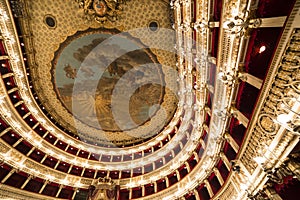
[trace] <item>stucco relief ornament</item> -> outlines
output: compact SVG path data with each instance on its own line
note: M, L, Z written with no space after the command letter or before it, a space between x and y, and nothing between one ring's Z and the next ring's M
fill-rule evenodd
M276 117L265 113L266 114L261 114L259 117L258 124L262 129L265 133L270 134L274 134L278 127L277 128L277 124L275 124L273 120Z
M99 23L103 23L107 21L108 20L112 22L117 21L119 18L122 11L123 10L122 5L126 3L127 0L75 0L79 5L80 8L83 9L85 16L88 20L93 20L93 19Z

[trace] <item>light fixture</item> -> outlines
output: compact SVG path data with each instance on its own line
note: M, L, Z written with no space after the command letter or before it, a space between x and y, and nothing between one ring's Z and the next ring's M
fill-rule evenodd
M294 119L294 116L290 114L284 114L286 113L280 114L278 115L276 119L273 119L274 123L278 124L282 127L283 127L291 132L295 135L300 136L300 123L299 119L300 115L296 112L292 114L294 114L296 115L296 119ZM293 111L291 110L291 112L295 112Z
M262 46L261 46L259 50L259 54L260 54L266 50L266 46L264 45Z
M277 121L281 123L282 124L287 124L290 120L291 122L292 116L291 115L285 114L279 114L277 117Z
M275 118L273 121L278 124L282 126L280 127L283 127L288 130L295 135L300 136L300 123L294 123L293 121L289 120L288 121L289 117L289 116L285 114L282 114L278 116L276 120Z
M255 157L253 159L256 163L260 165L264 163L265 161L266 163L266 158L259 156Z

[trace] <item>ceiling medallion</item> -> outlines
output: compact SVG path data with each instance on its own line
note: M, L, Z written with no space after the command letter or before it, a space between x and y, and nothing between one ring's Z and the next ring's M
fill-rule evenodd
M129 0L75 0L79 5L80 8L84 10L85 16L88 20L94 20L100 23L103 23L108 20L112 22L118 20L123 9L122 6L124 4Z

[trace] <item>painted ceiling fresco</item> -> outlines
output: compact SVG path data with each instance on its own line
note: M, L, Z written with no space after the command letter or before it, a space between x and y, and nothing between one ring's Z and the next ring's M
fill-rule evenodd
M53 80L57 93L64 106L81 121L90 126L109 131L119 131L131 129L143 124L151 118L159 108L164 96L164 80L161 67L158 63L155 63L155 57L149 50L140 48L136 42L123 38L117 42L111 43L108 42L112 35L109 33L94 33L88 34L78 34L74 37L69 38L60 48L54 61ZM136 50L127 52L128 47ZM122 55L116 59L112 58L116 55Z

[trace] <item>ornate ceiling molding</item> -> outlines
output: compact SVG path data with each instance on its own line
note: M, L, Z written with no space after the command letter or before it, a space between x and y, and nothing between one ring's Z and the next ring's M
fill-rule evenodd
M75 2L79 4L79 8L83 10L86 19L89 20L94 20L99 23L103 24L104 23L108 20L112 22L114 22L119 19L121 14L123 10L123 4L127 4L125 3L130 0L118 0L113 1L109 0L75 0Z

